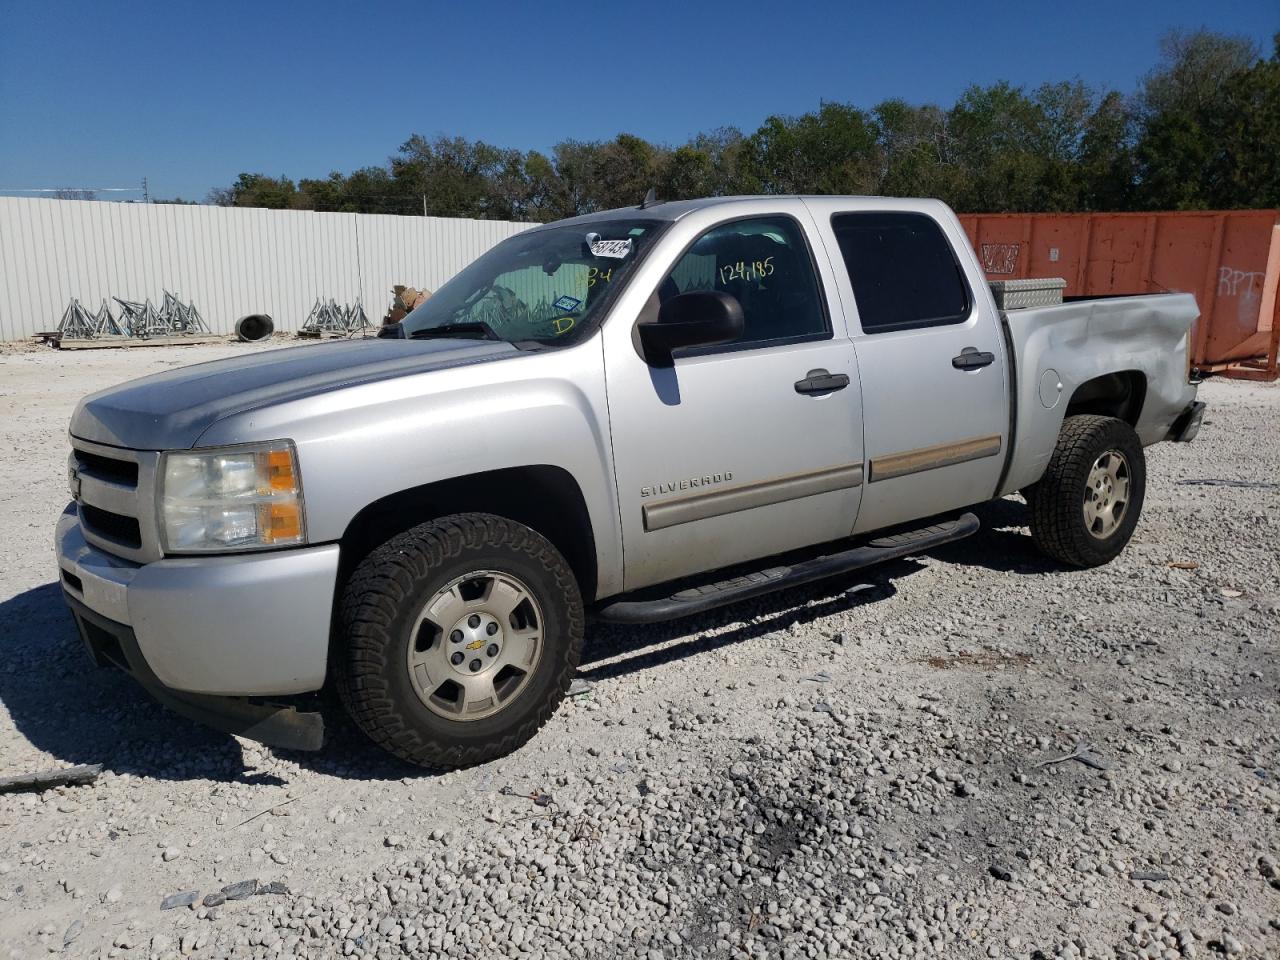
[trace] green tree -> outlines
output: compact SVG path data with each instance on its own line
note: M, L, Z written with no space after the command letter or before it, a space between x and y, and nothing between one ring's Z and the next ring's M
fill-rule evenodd
M1043 201L1041 185L1047 164L1044 113L1043 108L1018 88L1001 81L989 87L974 86L967 89L950 112L948 121L953 161L958 167L953 196L947 198L952 205L965 211L1028 211L1036 209Z
M509 219L514 206L509 193L498 189L499 180L512 168L514 153L479 141L472 142L462 138L439 137L430 140L415 134L401 146L399 154L391 160L392 176L407 195L418 196L431 216L485 219Z
M1130 98L1077 81L1045 84L1029 92L1004 82L968 88L950 108L889 99L868 112L850 104L827 102L799 116L770 116L749 136L732 127L714 130L671 148L625 132L605 141L562 140L546 155L457 138L412 136L386 164L302 181L245 173L232 186L212 191L209 201L229 205L410 214L543 221L611 208L635 206L651 187L665 200L744 193L884 194L939 197L960 211L1045 211L1280 206L1280 34L1275 55L1264 61L1247 39L1200 31L1165 36L1160 61Z
M525 155L523 163L527 192L526 216L529 220L545 222L579 214L580 210L571 186L562 175L561 166L572 152L572 148L565 144L557 145L555 156L549 157L537 151L531 151Z
M1139 185L1139 206L1152 210L1202 209L1208 206L1202 180L1212 149L1207 133L1195 115L1177 112L1163 112L1147 119L1135 151Z
M873 111L880 151L881 167L875 192L883 195L951 198L959 195L964 178L955 154L955 144L950 134L948 113L935 105L914 106L901 99L890 99L876 106Z
M1114 90L1102 95L1093 111L1086 121L1078 158L1081 186L1080 209L1098 211L1131 209L1134 199L1135 175L1135 159L1132 141L1133 118L1123 96Z
M851 105L825 102L818 110L795 117L772 116L746 141L745 178L766 193L864 194L875 190L880 165L875 127L869 114Z
M1247 41L1200 32L1192 35L1172 34L1164 43L1165 63L1146 77L1140 99L1141 130L1135 150L1140 206L1148 209L1187 209L1264 207L1280 204L1280 55L1280 34L1271 60L1256 60L1256 49Z
M209 203L222 206L259 207L277 209L293 208L299 204L300 196L294 182L286 176L275 178L263 174L241 173L234 184L227 188L214 189L209 195Z
M665 199L686 199L760 192L760 187L746 170L746 141L741 131L733 127L723 127L708 133L699 134L689 142L669 152L659 180L658 195Z
M622 133L612 140L599 144L592 156L591 201L596 209L606 209L634 206L641 202L650 189L656 189L659 184L660 173L666 161L666 150L632 134Z
M1210 156L1204 178L1206 201L1212 207L1280 207L1280 33L1276 33L1272 57L1232 75L1223 84L1218 99L1201 110L1200 123L1207 136Z
M1162 115L1190 115L1216 102L1222 85L1230 76L1248 68L1258 60L1260 52L1255 44L1247 38L1214 33L1204 28L1189 32L1175 30L1166 33L1160 42L1161 61L1142 78L1139 92L1136 98L1136 108L1143 118L1150 119Z
M89 189L64 187L55 189L50 195L51 199L56 199L90 201L98 199L96 191Z
M552 208L563 216L571 216L583 214L599 209L598 196L599 192L595 183L596 155L599 148L598 144L573 140L557 143L553 149L552 160L555 176L553 189L555 197Z

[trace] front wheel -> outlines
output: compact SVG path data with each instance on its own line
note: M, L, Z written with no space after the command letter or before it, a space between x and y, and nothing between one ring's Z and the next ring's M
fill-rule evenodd
M397 757L422 766L451 768L472 765L508 754L531 738L561 703L579 661L583 636L583 610L577 583L566 561L550 542L528 527L490 514L460 514L424 524L381 545L359 565L345 588L341 612L346 644L340 659L338 688L349 714L370 738Z
M1027 492L1032 536L1038 548L1050 557L1075 567L1092 567L1108 563L1126 547L1138 522L1145 495L1145 458L1139 438L1130 425L1116 418L1081 414L1064 419L1058 441L1044 476Z

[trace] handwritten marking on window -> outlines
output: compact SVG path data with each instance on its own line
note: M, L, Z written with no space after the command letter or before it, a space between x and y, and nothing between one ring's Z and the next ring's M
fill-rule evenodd
M773 256L769 256L762 261L755 261L748 263L742 261L732 264L727 264L719 267L718 271L720 284L723 285L735 279L753 282L770 276L774 273Z

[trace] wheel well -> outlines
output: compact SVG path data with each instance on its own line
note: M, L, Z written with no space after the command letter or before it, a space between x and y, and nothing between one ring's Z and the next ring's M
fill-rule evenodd
M497 470L439 481L398 492L366 505L349 523L340 541L339 585L345 582L350 573L373 549L397 534L432 519L456 513L479 512L495 514L523 524L542 534L562 553L576 576L584 600L594 599L597 575L595 546L589 515L579 486L567 471L548 464Z
M1115 417L1136 427L1144 402L1147 386L1145 376L1139 371L1125 371L1102 375L1080 384L1073 393L1065 412L1065 416L1091 414Z

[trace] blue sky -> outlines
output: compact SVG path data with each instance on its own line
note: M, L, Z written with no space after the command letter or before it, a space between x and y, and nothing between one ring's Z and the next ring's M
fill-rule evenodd
M1276 0L1131 0L1119 2L771 3L576 2L488 3L270 2L126 3L0 0L0 192L23 187L135 187L145 174L154 196L199 199L244 171L312 177L384 161L411 133L443 133L543 151L562 138L600 139L625 131L672 144L722 124L753 130L769 113L801 114L825 99L869 106L889 96L948 104L968 85L1005 79L1026 86L1073 77L1129 91L1156 60L1158 39L1167 29L1202 27L1250 36L1267 52L1280 21Z

